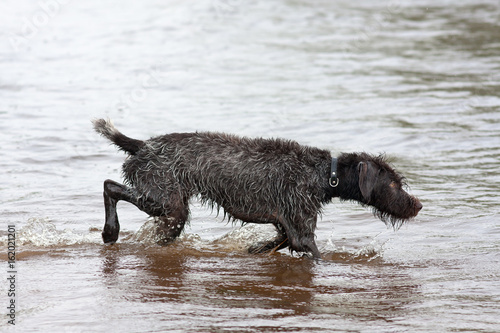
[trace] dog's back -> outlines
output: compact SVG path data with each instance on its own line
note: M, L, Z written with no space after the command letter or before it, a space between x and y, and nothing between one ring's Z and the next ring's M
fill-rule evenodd
M141 148L126 160L123 166L124 176L128 183L140 191L153 195L152 190L156 188L154 195L162 197L165 193L179 192L186 197L199 195L203 201L218 207L222 207L230 214L235 211L247 211L268 213L280 207L283 212L296 210L289 207L293 201L293 195L307 193L308 198L296 199L297 204L306 200L316 211L320 206L318 191L327 184L326 179L330 157L329 152L315 148L300 145L294 141L280 139L246 138L221 133L197 132L195 133L176 133L155 137L145 141ZM317 166L324 165L319 175Z

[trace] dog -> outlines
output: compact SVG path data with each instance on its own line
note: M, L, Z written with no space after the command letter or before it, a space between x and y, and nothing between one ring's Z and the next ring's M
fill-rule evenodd
M95 131L112 142L129 155L122 168L125 185L107 179L104 184L105 225L102 234L104 244L117 242L120 227L116 209L117 202L123 200L133 204L146 213L157 218L161 244L168 244L180 235L190 215L189 198L196 197L218 211L222 208L229 220L240 220L244 223L271 223L277 228L278 235L275 239L250 247L249 253L262 253L279 250L288 247L293 251L309 254L314 258L322 257L315 242L315 232L318 216L324 206L336 197L357 202L364 206L370 206L377 217L396 228L417 215L423 206L419 200L405 191L405 178L388 164L384 157L361 153L342 153L334 158L329 151L300 144L291 140L241 137L229 134L209 132L175 133L159 136L143 141L128 137L117 130L110 120L96 119L93 123Z

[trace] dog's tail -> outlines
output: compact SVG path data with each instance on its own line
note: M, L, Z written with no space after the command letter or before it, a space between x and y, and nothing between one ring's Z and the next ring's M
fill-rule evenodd
M107 120L103 119L96 119L92 121L95 131L110 140L122 150L132 155L136 154L144 145L144 141L133 139L126 136L117 130L114 126L110 119Z

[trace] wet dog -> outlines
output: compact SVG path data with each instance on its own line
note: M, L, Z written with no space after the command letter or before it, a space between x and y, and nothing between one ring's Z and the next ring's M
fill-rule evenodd
M383 157L360 153L343 153L333 159L329 151L302 145L294 141L280 139L246 138L227 134L206 132L168 134L143 141L130 138L119 132L109 120L99 119L93 121L94 129L130 155L123 164L123 174L126 185L109 180L104 181L105 224L102 234L104 243L113 243L117 241L120 227L116 210L117 201L123 200L131 203L151 216L158 216L160 243L167 244L179 236L189 218L189 199L195 197L217 209L222 209L229 219L236 219L246 223L272 223L279 233L277 239L250 247L250 253L261 253L288 247L293 251L309 253L317 259L321 256L315 242L315 232L318 215L322 207L337 196L342 200L351 200L373 207L374 213L383 221L397 227L418 214L422 207L420 200L404 191L404 178L387 163Z

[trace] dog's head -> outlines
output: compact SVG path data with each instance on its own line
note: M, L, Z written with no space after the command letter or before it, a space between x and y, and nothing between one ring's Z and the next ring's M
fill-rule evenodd
M383 156L374 156L364 153L359 154L350 154L349 178L351 179L349 186L352 187L350 197L344 198L358 201L363 205L368 205L373 207L374 214L386 223L390 223L393 227L398 228L406 221L416 216L423 206L419 200L405 191L406 184L405 178L388 164Z

